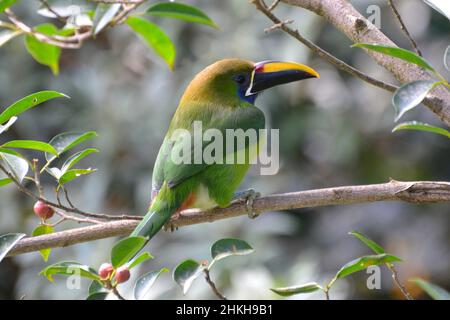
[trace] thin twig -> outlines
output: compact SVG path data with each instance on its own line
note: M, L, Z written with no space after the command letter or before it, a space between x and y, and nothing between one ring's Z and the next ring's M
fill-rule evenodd
M293 20L285 20L270 27L265 29L264 30L265 33L269 33L277 29L281 29L282 26L293 23L295 21Z
M57 18L60 22L65 23L66 23L66 19L60 15L57 11L56 12L48 2L47 0L39 0L39 1L42 5L43 6Z
M274 0L272 4L268 7L268 11L272 11L277 7L281 0Z
M32 167L34 174L34 182L38 191L40 197L43 198L44 198L44 193L43 188L40 182L40 172L38 162L40 160L36 159L33 159L32 162Z
M423 56L416 42L411 35L408 30L399 12L393 2L393 0L388 0L388 3L394 15L398 21L400 25L402 30L411 43L411 44L413 48L419 56Z
M113 294L117 296L119 300L126 300L119 292L116 287L113 287L111 291L113 292Z
M389 263L385 264L387 265L388 269L390 269L392 273L392 278L394 282L405 297L408 300L414 300L412 296L402 284L400 280L399 279L398 272L394 266L393 264Z
M206 267L203 271L204 273L205 279L208 284L211 288L214 293L219 299L223 300L227 300L227 299L217 288L214 282L211 280L209 271Z

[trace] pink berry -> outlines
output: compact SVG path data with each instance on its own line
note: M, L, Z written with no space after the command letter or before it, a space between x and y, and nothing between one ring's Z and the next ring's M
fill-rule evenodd
M117 282L118 283L122 283L127 281L130 277L130 273L129 269L125 266L121 266L123 267L120 267L116 270L115 279Z
M99 268L98 273L101 279L104 280L109 279L114 270L112 265L109 263L103 263Z
M41 201L37 201L34 206L33 209L36 215L41 218L45 220L51 218L54 214L54 209L48 205Z

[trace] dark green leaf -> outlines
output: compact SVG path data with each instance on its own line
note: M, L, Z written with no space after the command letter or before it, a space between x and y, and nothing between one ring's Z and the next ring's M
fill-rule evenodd
M399 261L401 261L401 259L395 256L388 254L380 254L378 255L370 255L361 257L347 263L340 269L336 275L336 278L342 278L354 273L365 269L373 265L377 265Z
M218 261L229 256L240 255L247 255L253 252L254 250L248 243L242 240L229 238L227 239L222 239L215 242L211 247L211 254L213 261L210 266L216 261Z
M397 89L393 96L392 101L396 114L395 121L397 121L408 111L419 105L431 90L438 84L434 81L428 80L418 80L405 84L398 89Z
M140 277L137 281L134 288L134 295L136 300L140 300L141 299L147 294L155 282L158 277L161 273L165 273L169 271L167 268L163 268L160 270L152 271L145 274Z
M103 293L108 292L110 291L106 289L101 282L93 280L90 285L88 289L89 296L95 293Z
M154 257L148 252L143 252L138 256L133 259L129 262L128 268L131 269L147 260L151 259Z
M59 155L73 148L79 144L87 140L97 137L97 133L93 131L82 133L84 132L67 132L59 134L50 140L52 141L48 142L55 148ZM56 157L50 154L46 154L47 161L55 158Z
M86 299L87 300L105 300L109 294L109 292L96 292L94 293L89 295Z
M410 121L412 122L408 122L402 123L396 126L391 132L395 132L399 130L409 129L410 130L416 130L430 132L437 134L438 134L448 137L446 138L450 138L450 132L447 130L439 127L433 126L428 124L415 121Z
M34 237L43 235L50 234L54 232L54 228L52 226L46 225L39 225L38 227L33 230L32 235ZM43 249L39 251L41 255L45 262L49 261L48 260L48 258L51 252L51 248L47 248L49 249Z
M15 234L11 233L11 234L0 235L0 263L8 253L15 245L16 243L22 239L25 235L26 234L14 233Z
M52 71L55 76L59 73L59 59L61 51L61 48L47 43L42 42L32 35L27 34L25 38L25 45L27 50L32 57L38 62L49 67ZM34 27L34 30L38 32L48 36L52 36L58 34L57 28L52 24L47 23Z
M9 178L4 178L0 179L0 187L3 186L4 186L11 183L12 181L13 183L13 180Z
M96 149L92 148L89 148L82 151L76 153L67 159L63 165L61 169L61 173L62 171L63 173L70 169L81 160L90 154L100 152Z
M415 278L410 280L420 287L423 290L433 299L436 300L450 300L450 293L441 287L424 280L419 278Z
M147 243L147 239L143 237L128 237L121 240L115 244L111 251L111 261L114 268L120 267L122 265L126 263L136 255L143 247Z
M6 30L1 32L0 33L0 47L4 45L6 43L23 33L21 31L13 30Z
M89 174L98 170L94 169L72 169L67 171L58 178L58 184L63 185L74 180L75 179L79 178L81 176Z
M425 69L435 72L435 69L424 59L413 52L405 49L390 46L373 44L358 43L351 46L354 47L363 48L371 50L385 54L417 65Z
M450 6L448 5L448 1L442 0L424 0L427 4L440 13L446 17L450 20Z
M141 36L150 47L154 49L159 56L163 58L168 65L170 69L174 69L173 68L176 52L174 45L169 37L156 24L138 17L132 16L127 18L126 22L134 32Z
M193 6L188 5L180 3L170 2L163 2L152 5L147 11L147 13L156 16L168 17L196 23L204 24L210 26L214 28L218 28L218 26L204 13L199 9Z
M94 35L96 35L101 31L109 24L121 7L121 3L116 3L111 5L107 4L104 4L100 3L99 5L98 3L94 16L93 21Z
M196 261L191 259L189 259L180 263L175 269L173 273L173 278L176 283L181 286L182 290L183 290L183 294L186 294L193 282L198 276L202 274L203 270L203 266Z
M87 265L83 265L77 262L60 262L49 266L42 270L39 274L46 277L49 281L53 282L53 275L58 275L71 276L78 273L79 276L93 280L100 281L100 278L95 270Z
M23 178L25 177L28 171L29 167L28 162L22 158L12 154L8 153L4 153L4 149L3 148L0 152L0 158L4 161L14 177L20 182L22 182Z
M13 5L16 1L17 0L0 0L0 13L4 12L5 10L6 9Z
M379 245L373 241L363 234L359 232L355 231L352 231L348 233L351 235L352 235L357 238L361 241L367 246L371 249L377 254L381 254L385 253L385 250Z
M323 290L322 287L315 282L310 282L312 283L307 283L302 285L289 287L279 288L271 288L272 291L282 296L290 296L303 293L308 293L313 292L319 290Z
M70 98L66 95L55 91L41 91L36 93L31 94L17 101L4 110L0 115L0 124L4 123L14 116L16 116L23 112L40 104L51 99L59 97L63 97Z
M29 140L12 140L2 145L2 147L15 148L29 149L41 151L50 153L57 156L58 155L56 150L49 144L44 142Z

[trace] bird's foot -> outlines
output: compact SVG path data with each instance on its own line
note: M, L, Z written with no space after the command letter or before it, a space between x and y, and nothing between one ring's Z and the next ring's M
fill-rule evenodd
M233 202L244 200L245 200L246 210L247 208L247 214L249 218L254 219L259 216L259 214L255 212L255 211L253 207L254 200L259 197L260 197L260 193L252 189L247 189L249 190L241 191L236 193L233 198Z
M166 231L175 232L173 231L178 230L178 226L175 226L177 225L173 223L180 218L181 214L180 212L175 212L167 223L163 226L163 230Z

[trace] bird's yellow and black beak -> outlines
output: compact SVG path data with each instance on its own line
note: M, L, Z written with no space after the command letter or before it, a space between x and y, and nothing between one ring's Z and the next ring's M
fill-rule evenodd
M253 72L252 71L251 81L246 93L247 96L253 95L264 90L278 85L311 78L320 78L319 74L314 69L302 64L291 62L269 61L262 61L255 64Z

